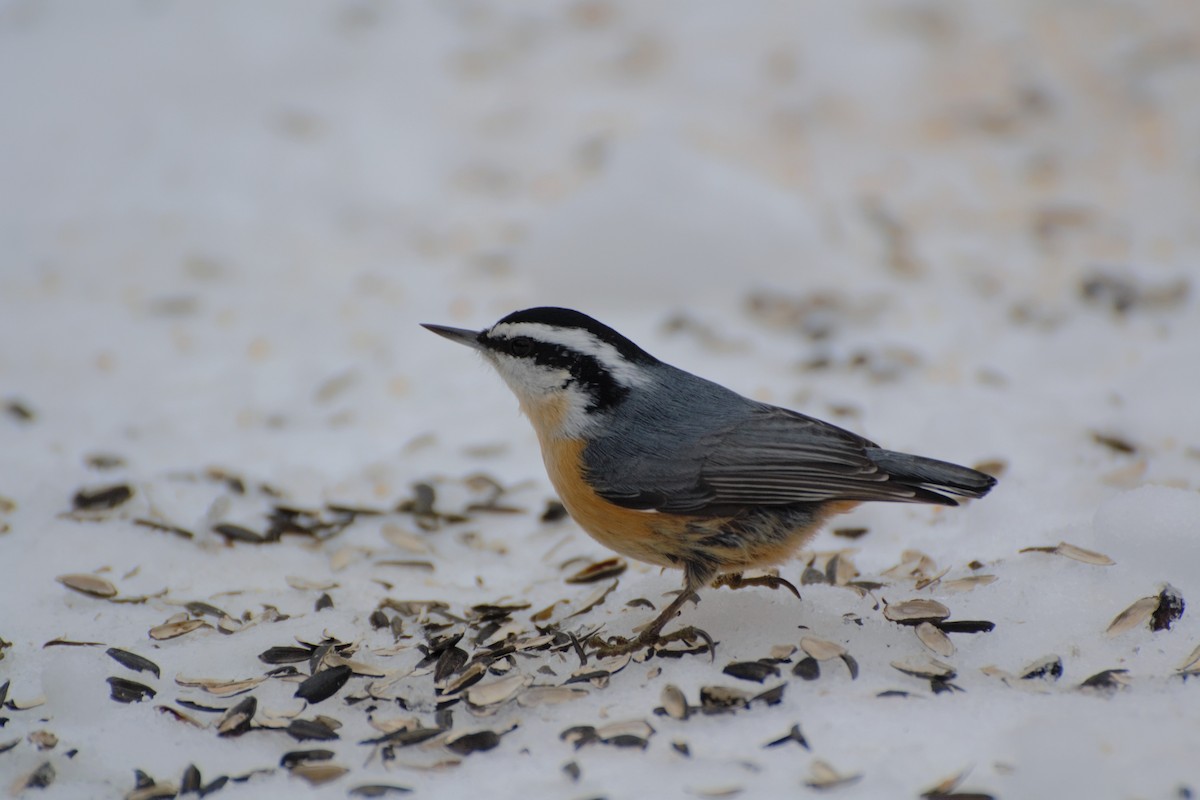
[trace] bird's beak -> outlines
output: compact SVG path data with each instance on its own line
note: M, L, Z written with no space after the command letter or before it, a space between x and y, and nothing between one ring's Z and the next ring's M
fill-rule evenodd
M479 332L471 330L439 325L422 323L421 325L432 332L457 343L462 344L477 350L482 349L482 346L478 340Z

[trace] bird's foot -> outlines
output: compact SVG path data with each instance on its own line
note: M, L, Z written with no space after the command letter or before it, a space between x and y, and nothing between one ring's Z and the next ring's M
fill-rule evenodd
M791 582L776 575L765 575L746 577L740 572L732 572L719 575L710 585L714 588L725 586L733 590L754 586L763 586L773 589L785 588L791 591L798 599L802 599L798 590Z
M667 644L680 641L691 644L697 641L703 641L711 657L715 659L715 643L708 633L693 626L688 626L664 635L652 627L648 628L636 637L630 638L612 636L601 642L593 639L591 643L594 651L599 657L604 658L636 652L644 648L660 648Z

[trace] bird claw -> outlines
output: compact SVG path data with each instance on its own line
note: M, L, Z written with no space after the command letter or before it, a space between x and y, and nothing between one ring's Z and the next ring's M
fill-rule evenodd
M762 575L748 578L738 573L726 573L718 576L712 583L712 587L717 588L724 586L734 590L755 586L764 586L773 590L782 588L786 588L794 594L797 599L802 599L798 589L790 582L776 575Z
M703 641L711 658L715 660L715 642L707 632L693 626L687 626L671 633L661 634L649 630L632 639L618 636L612 636L602 642L590 642L595 653L602 658L606 658L635 652L644 648L654 649L673 642L680 641L690 643L698 639Z

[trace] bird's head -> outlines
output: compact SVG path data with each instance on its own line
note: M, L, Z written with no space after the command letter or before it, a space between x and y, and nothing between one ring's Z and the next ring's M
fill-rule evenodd
M583 437L598 417L619 405L631 391L651 381L651 369L659 362L627 338L591 317L574 310L552 307L540 307L513 312L488 328L478 331L428 324L422 326L446 338L477 350L500 373L541 435Z

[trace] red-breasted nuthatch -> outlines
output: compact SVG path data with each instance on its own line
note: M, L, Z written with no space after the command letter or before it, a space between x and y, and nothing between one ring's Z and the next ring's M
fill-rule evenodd
M812 536L826 519L868 500L958 505L949 495L980 498L996 484L993 477L960 465L883 449L861 436L796 412L748 399L726 388L659 361L614 330L575 310L544 307L514 312L482 332L427 324L430 331L479 351L509 385L537 433L547 472L566 510L581 527L607 548L640 561L684 570L684 589L636 639L611 638L604 652L624 652L673 640L709 637L690 627L663 637L662 629L698 590L714 582L735 587L764 580L742 580L741 570L781 564ZM765 579L769 585L789 585L778 579Z

